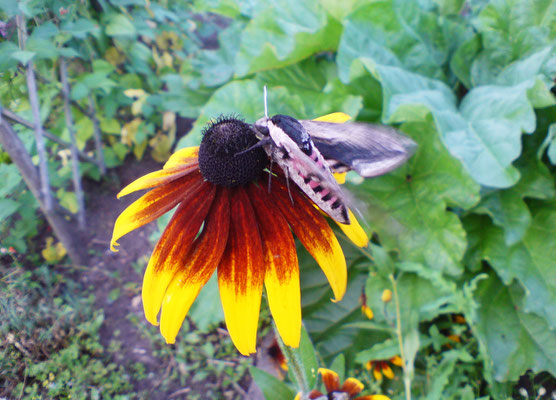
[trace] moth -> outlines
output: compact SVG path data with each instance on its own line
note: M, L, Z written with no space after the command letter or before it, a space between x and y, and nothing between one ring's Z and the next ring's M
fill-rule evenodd
M417 144L411 139L389 126L357 122L336 123L306 120L298 120L288 115L275 115L269 118L267 108L265 86L264 91L265 116L253 124L253 130L260 141L258 145L262 146L272 162L277 163L285 173L287 182L291 179L316 204L329 216L336 221L343 224L350 224L349 210L350 206L350 197L338 184L333 174L353 170L363 177L373 177L385 174L403 164L415 151Z

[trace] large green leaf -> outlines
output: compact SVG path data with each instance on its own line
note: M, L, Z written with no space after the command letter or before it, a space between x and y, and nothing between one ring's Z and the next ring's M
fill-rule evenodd
M270 2L260 3L259 8L242 33L240 48L235 61L236 73L241 76L258 71L282 67L296 62L318 52L334 50L337 46L341 31L341 25L335 20L331 18L320 4L312 0L281 0Z
M256 367L250 366L249 371L253 379L263 393L266 400L292 400L295 396L295 392L286 384L274 376Z
M485 6L474 23L482 38L483 49L474 59L470 60L471 65L471 79L474 85L490 84L506 65L524 55L528 55L537 51L548 45L552 45L556 32L554 21L556 7L552 1L540 0L495 0Z
M466 95L459 108L452 90L441 81L430 77L442 77L442 71L431 50L419 54L425 54L428 61L418 61L418 66L430 65L431 70L419 70L403 59L403 55L397 50L398 40L405 44L410 43L401 27L396 27L396 23L388 25L389 31L381 25L382 21L375 21L366 8L383 7L386 17L394 18L388 2L377 2L358 10L348 17L338 51L337 60L341 79L347 83L369 72L381 83L383 91L383 119L387 122L397 122L426 119L428 112L432 113L443 140L452 155L461 160L475 180L484 185L495 187L508 187L516 183L520 174L511 164L521 153L521 132L533 132L535 125L533 106L546 106L555 102L549 92L554 66L554 57L548 44L538 48L538 52L511 65L506 69L499 68L489 82L490 86L477 87ZM460 71L464 62L460 53L458 61ZM438 71L434 72L434 64Z
M354 188L359 198L369 204L369 211L366 216L372 230L377 232L382 243L388 250L399 250L403 259L423 263L432 269L454 275L462 273L461 261L466 247L466 235L456 214L446 208L453 207L467 209L473 206L479 199L479 187L468 175L459 163L450 156L436 136L434 126L430 120L428 123L407 123L401 129L419 144L419 148L408 164L385 176L367 180L362 184Z
M556 252L556 208L552 204L537 211L532 221L531 225L520 242L512 246L506 246L501 231L498 227L483 228L486 232L483 237L483 256L493 267L506 285L510 284L516 278L525 290L523 308L524 312L533 312L545 319L552 329L556 329L556 321L554 317L556 310L556 263L554 256Z
M526 370L531 369L537 372L544 370L556 375L556 335L554 330L550 329L545 319L533 313L526 312L522 307L524 292L517 284L507 287L493 274L480 283L476 294L480 304L478 314L477 323L472 325L483 350L488 357L486 364L487 370L492 370L493 376L497 381L517 380Z
M176 148L186 147L199 144L201 140L203 130L211 120L214 120L220 116L235 116L243 119L249 123L253 123L258 119L264 115L263 92L263 87L254 80L246 80L242 81L233 81L217 90L203 108L200 116L195 122L193 127L189 134L181 139ZM286 89L282 88L277 88L268 92L268 104L272 105L273 113L291 115L304 114L304 104L298 96L290 95Z
M324 59L317 60L310 58L299 63L279 69L274 69L257 74L257 79L262 86L267 85L271 92L277 87L286 87L290 93L298 95L302 100L305 106L303 110L298 110L293 116L299 119L311 119L334 112L343 112L353 117L357 116L362 106L362 96L354 94L352 90L341 83L337 78L335 63ZM269 103L269 112L272 116L276 113L274 109L275 105Z
M7 198L1 198L0 201L0 222L2 222L14 213L15 213L20 206L17 201Z

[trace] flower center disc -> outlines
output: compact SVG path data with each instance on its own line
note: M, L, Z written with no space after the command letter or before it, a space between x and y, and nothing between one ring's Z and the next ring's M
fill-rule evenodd
M199 150L199 168L204 178L214 184L229 187L244 185L257 179L268 163L267 155L261 147L251 149L243 153L242 152L257 144L258 140L250 126L242 121L231 118L219 118L216 122L210 125L205 131Z

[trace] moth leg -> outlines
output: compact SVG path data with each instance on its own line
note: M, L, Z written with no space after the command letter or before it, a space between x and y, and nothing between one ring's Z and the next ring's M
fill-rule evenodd
M289 196L292 203L293 205L294 203L294 201L291 193L290 186L290 182L288 169L286 168L284 172L285 172L286 178L286 183L288 191Z
M268 193L272 192L271 191L271 185L272 173L273 163L273 159L271 156L270 161L270 165L268 183Z

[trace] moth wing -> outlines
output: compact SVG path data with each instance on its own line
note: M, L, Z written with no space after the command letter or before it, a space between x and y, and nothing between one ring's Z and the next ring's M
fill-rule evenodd
M387 126L357 122L336 123L317 121L301 120L300 122L307 131L316 147L327 161L334 172L343 172L352 169L364 177L372 177L384 174L396 168L405 162L414 152L417 146L415 142L395 129Z

